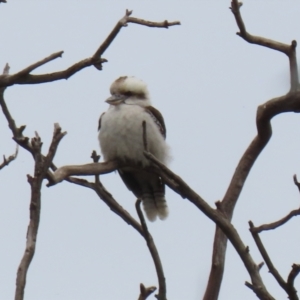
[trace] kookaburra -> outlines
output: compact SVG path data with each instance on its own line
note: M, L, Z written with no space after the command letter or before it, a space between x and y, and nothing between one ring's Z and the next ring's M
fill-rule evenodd
M166 164L169 157L169 148L165 141L166 135L166 129L163 117L159 111L151 106L148 90L146 84L142 81L134 77L123 76L113 82L110 88L111 96L105 101L110 105L107 111L100 116L98 131L100 130L98 138L100 143L101 151L105 161L117 160L128 163L128 167L120 168L118 171L127 188L132 191L134 195L142 200L145 213L150 221L154 221L157 217L162 220L168 216L168 209L165 197L165 185L161 178L156 174L146 171L144 168L152 164L143 154L144 149L143 134L143 121L146 121L146 134L148 151L152 153L157 159Z

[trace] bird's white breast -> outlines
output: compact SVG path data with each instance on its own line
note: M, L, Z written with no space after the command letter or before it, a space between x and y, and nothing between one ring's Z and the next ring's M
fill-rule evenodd
M137 105L120 104L116 106L110 106L109 110L102 116L101 123L101 127L99 135L99 140L102 153L105 161L117 159L125 160L128 159L137 163L142 163L144 166L149 164L149 161L144 157L143 152L144 148L143 141L143 129L142 125L143 121L146 121L147 127L147 136L148 150L157 158L162 162L166 163L168 159L168 146L151 116L146 112L144 108Z

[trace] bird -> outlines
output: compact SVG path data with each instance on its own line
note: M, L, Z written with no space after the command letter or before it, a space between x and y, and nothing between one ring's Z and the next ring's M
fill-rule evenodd
M127 187L136 197L142 201L143 208L149 221L154 221L158 218L162 220L166 219L169 213L167 203L165 197L165 184L160 176L145 169L153 164L143 155L144 147L143 122L145 122L146 128L147 150L157 158L162 163L167 164L170 159L170 149L166 141L166 128L163 116L157 109L152 106L147 86L142 80L132 76L121 76L112 83L110 87L111 96L104 102L109 104L109 109L100 116L98 129L99 133L98 137L102 154L104 161L118 161L125 162L128 166L119 168L118 172L121 178Z

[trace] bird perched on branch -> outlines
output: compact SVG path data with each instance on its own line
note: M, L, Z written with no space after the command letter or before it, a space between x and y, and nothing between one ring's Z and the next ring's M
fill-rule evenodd
M118 160L124 162L128 162L128 167L120 168L118 171L123 181L129 190L131 190L136 197L141 199L148 219L151 221L155 221L157 217L163 221L168 215L168 209L165 197L165 186L162 178L155 174L145 170L145 167L151 166L151 162L143 155L144 148L143 123L145 121L147 150L163 163L167 163L169 156L169 148L165 141L166 135L166 129L163 117L159 111L151 106L148 90L146 84L142 81L134 77L123 76L113 82L110 88L111 96L105 101L110 105L107 111L101 115L98 129L100 132L98 136L102 153L105 161Z

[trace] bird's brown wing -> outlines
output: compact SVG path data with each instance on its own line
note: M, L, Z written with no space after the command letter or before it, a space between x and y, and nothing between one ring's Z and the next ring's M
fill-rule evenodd
M148 107L145 107L146 112L149 114L157 125L160 131L164 138L165 140L166 138L166 128L163 116L162 115L157 109L151 106L146 106Z
M103 117L105 113L102 113L99 119L98 124L98 131L100 131L101 127L101 123L102 117Z

